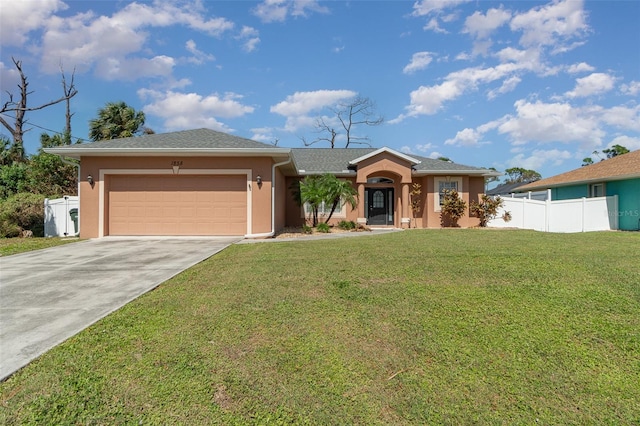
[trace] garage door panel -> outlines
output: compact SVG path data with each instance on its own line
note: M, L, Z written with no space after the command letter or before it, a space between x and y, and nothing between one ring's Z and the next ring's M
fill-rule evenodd
M247 231L247 207L246 176L141 176L115 175L110 177L108 214L109 220L108 235L244 235Z

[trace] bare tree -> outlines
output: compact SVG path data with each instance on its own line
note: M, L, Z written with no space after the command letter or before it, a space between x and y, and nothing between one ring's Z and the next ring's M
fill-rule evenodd
M362 125L371 126L376 126L382 124L385 119L375 112L376 107L374 102L370 98L358 96L350 101L341 103L336 107L331 109L342 128L337 130L333 125L321 118L317 120L315 126L316 132L322 135L308 143L303 137L302 139L306 147L319 142L329 142L331 148L335 148L336 140L339 133L343 131L346 139L344 148L348 148L351 144L360 144L370 146L370 140L368 136L357 136L355 133L355 128Z
M63 75L63 82L64 96L58 99L33 107L29 106L27 100L29 95L33 93L28 90L28 80L22 69L22 62L12 57L13 62L20 75L20 82L18 86L20 93L18 100L14 100L14 95L8 91L9 100L3 104L0 110L0 122L11 134L13 138L13 143L16 149L24 153L24 147L23 138L25 131L23 127L27 123L25 116L27 112L32 111L40 110L64 101L68 101L79 92L74 87L73 75L69 86L67 86ZM9 123L1 114L6 114L10 113L15 115L13 124ZM70 131L70 116L67 109L68 119L67 129Z
M66 144L71 144L71 119L74 114L70 112L70 99L78 93L74 86L75 68L74 69L71 78L70 84L68 87L65 76L64 71L61 64L60 68L62 77L62 82L64 97L66 104L66 112L65 116L66 120L64 135L65 140Z

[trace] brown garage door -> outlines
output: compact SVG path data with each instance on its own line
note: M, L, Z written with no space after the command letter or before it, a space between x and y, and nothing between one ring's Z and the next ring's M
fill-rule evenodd
M112 175L109 179L108 204L108 235L243 235L247 233L247 207L246 176L221 176L215 175L181 176Z

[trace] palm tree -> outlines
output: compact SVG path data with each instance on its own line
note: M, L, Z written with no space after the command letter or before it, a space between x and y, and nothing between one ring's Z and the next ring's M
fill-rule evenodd
M341 206L342 203L347 203L351 205L353 211L357 206L357 190L355 189L350 181L338 179L335 175L329 174L323 175L323 185L327 191L325 202L331 204L331 210L325 222L328 223L336 209Z
M319 211L322 205L327 206L331 206L331 210L324 223L328 223L336 209L343 203L349 203L354 210L357 206L357 192L350 181L338 179L334 174L326 174L324 175L314 175L308 176L291 187L295 199L301 205L307 205L309 210L312 221L312 226L317 227Z
M312 222L312 226L316 226L318 222L318 211L320 207L325 199L325 189L323 186L322 176L316 175L306 177L301 181L299 183L299 196L301 205L308 205L311 212Z
M129 106L124 102L108 102L105 106L98 111L98 117L90 121L90 125L89 138L94 141L108 140L118 138L131 137L144 131L145 114L141 111L136 112L135 109Z

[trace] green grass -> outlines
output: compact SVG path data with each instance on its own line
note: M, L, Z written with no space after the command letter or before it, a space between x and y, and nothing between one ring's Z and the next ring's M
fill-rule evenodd
M79 238L44 238L37 237L33 238L0 238L0 256L5 256L52 247L79 241Z
M323 424L639 424L640 413L640 233L553 234L475 229L471 230L426 230L333 240L236 245L181 274L44 355L0 385L0 424Z

